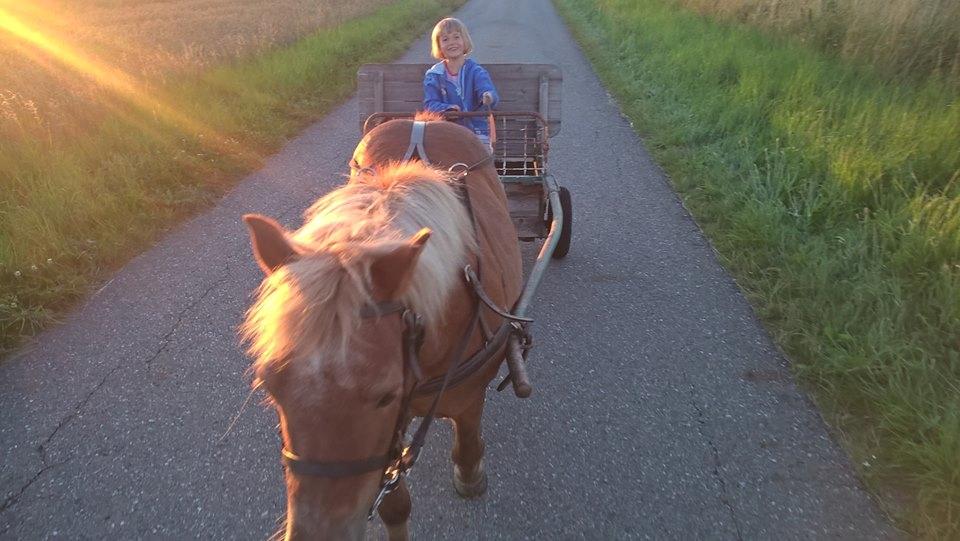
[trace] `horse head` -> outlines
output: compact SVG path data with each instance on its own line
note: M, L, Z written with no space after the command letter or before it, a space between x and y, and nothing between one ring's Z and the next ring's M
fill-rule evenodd
M289 241L285 232L272 220L252 214L245 217L258 263L266 274L263 291L257 310L279 310L302 320L299 326L281 316L285 327L272 336L257 335L255 340L291 340L298 343L253 345L260 348L278 348L269 361L255 364L255 379L267 391L278 413L285 454L316 463L348 464L390 454L405 389L401 346L404 321L394 314L363 318L361 314L341 313L356 308L356 302L317 303L315 280L334 282L339 289L357 287L350 299L364 299L364 306L375 306L401 299L409 286L417 261L430 235L426 228L408 239L372 253L358 254L307 251ZM329 475L299 475L287 469L288 502L287 537L295 540L301 532L332 538L361 538L371 501L375 498L386 464L373 463L364 472L333 472ZM308 334L325 326L338 343L330 344ZM310 310L327 311L333 316L322 322ZM275 316L250 312L255 321Z
M241 330L254 358L255 385L263 386L279 416L287 483L287 538L361 539L369 510L381 487L386 469L399 453L398 433L407 425L405 400L414 387L404 355L404 332L410 332L410 312L421 315L427 330L442 317L449 292L459 285L459 270L473 245L470 222L446 175L419 164L406 164L352 178L350 183L320 199L308 212L303 228L289 233L269 217L245 215L256 260L265 275Z

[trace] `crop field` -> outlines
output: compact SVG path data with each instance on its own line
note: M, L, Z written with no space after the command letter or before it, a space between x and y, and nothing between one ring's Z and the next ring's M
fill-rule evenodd
M351 93L359 64L390 60L463 0L269 0L178 0L133 2L124 0L0 0L0 355L14 349L49 324L96 283L183 218L212 204L242 174L254 169L283 142Z
M89 131L110 109L115 96L110 87L115 84L155 85L183 73L196 72L276 46L287 44L321 28L332 27L386 4L389 0L360 0L349 2L330 0L172 0L133 2L121 0L42 0L34 1L0 0L0 137L57 140Z

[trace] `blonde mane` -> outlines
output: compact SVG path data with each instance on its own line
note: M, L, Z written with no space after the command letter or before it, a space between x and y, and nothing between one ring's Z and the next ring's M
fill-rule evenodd
M391 250L425 226L433 230L416 266L410 287L399 300L422 315L428 330L442 321L446 299L461 280L461 270L469 255L477 250L469 216L447 174L417 162L390 165L352 177L349 183L323 197L306 211L304 225L288 237L301 256L266 277L256 293L256 300L247 313L241 332L255 361L254 367L307 356L311 363L346 361L348 342L360 323L359 311L362 305L370 300L370 266L377 256Z

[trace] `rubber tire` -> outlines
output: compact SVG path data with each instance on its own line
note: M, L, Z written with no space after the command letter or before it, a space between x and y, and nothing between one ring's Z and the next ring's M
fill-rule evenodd
M561 234L557 244L552 254L552 258L557 259L563 258L568 254L571 242L573 216L571 195L568 189L564 187L560 187L559 196L563 217ZM552 221L552 212L548 212L548 223Z

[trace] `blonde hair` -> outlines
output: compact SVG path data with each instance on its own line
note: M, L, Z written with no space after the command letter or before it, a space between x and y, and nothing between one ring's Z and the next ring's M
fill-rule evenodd
M444 18L436 24L432 32L431 41L432 45L431 49L431 53L434 58L443 60L444 58L439 42L442 34L453 32L459 32L463 40L465 50L463 55L468 55L473 49L473 44L468 29L459 19L453 18Z
M352 177L350 182L315 202L305 214L306 224L288 237L305 254L266 277L259 288L241 329L256 370L284 363L293 358L304 358L315 364L329 358L335 370L344 370L349 342L360 323L360 306L370 301L371 264L377 256L397 247L422 228L427 226L433 232L419 259L408 290L399 300L423 316L429 332L435 332L440 326L448 296L460 286L463 279L460 270L477 247L469 214L458 194L456 183L446 172L429 167L417 160L403 163L395 163Z

